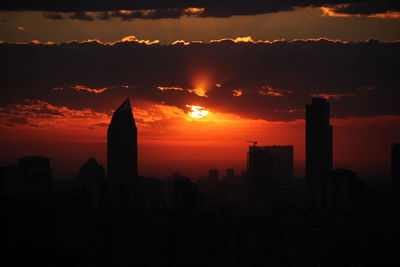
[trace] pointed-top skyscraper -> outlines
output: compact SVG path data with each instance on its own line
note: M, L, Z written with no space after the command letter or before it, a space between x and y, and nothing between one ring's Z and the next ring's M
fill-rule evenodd
M118 203L122 204L127 201L127 198L131 192L132 186L138 175L137 137L137 130L134 119L129 99L128 98L115 110L108 128L107 139L107 176L112 187L113 198Z

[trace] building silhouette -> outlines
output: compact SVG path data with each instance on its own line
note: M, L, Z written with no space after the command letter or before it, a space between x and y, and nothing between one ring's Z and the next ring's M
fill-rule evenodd
M276 183L280 183L289 180L293 178L293 146L279 146L275 145L273 146L250 146L248 154L248 174L255 179L260 179L271 182Z
M189 178L185 176L178 172L174 172L168 177L162 180L163 186L163 196L167 210L174 211L180 213L189 213L197 210L198 200L198 186Z
M247 170L250 198L254 198L258 202L272 202L276 196L278 188L287 183L293 178L293 146L250 146L248 154L248 163Z
M325 202L323 205L330 211L347 215L351 215L354 216L363 214L365 203L365 186L364 181L357 178L357 173L350 170L344 169L335 169L327 175L326 180L326 187Z
M173 187L173 211L180 213L191 213L197 211L198 199L198 190L197 185L193 182L187 177L182 176L178 176L174 178Z
M98 163L95 158L90 158L82 165L79 171L78 178L81 189L82 196L83 200L83 204L88 207L99 207L104 206L107 201L108 192L107 187L105 176L105 171L102 165Z
M217 169L213 169L209 170L209 180L212 181L218 181L219 179L219 170Z
M107 137L107 177L110 183L112 190L112 196L115 203L119 205L128 205L133 201L136 196L133 196L134 187L141 187L135 184L138 180L138 167L137 144L137 130L134 119L129 99L126 99L114 112L108 128Z
M28 156L19 159L19 165L10 165L2 169L2 188L1 193L7 198L22 202L28 202L37 205L43 206L47 205L48 199L49 199L52 187L52 169L50 166L50 159L42 156Z
M400 143L394 143L393 145L392 143L391 154L391 172L393 199L393 204L394 212L399 215L400 207Z
M233 179L235 176L234 169L229 168L229 169L226 170L226 177L224 178L229 179Z
M324 199L325 177L332 169L332 160L333 156L332 143L332 127L330 124L330 113L329 102L324 98L312 98L312 105L306 105L306 179L310 204L320 206Z

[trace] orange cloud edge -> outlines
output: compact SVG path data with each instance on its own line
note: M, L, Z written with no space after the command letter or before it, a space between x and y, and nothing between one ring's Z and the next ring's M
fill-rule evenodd
M350 18L348 17L367 18L390 19L400 19L400 12L396 11L387 11L383 13L376 13L367 15L363 14L351 14L335 12L335 9L340 8L344 8L349 6L349 4L343 4L341 5L337 5L329 7L320 7L320 8L322 12L322 16L335 17Z
M322 41L339 43L346 44L365 42L371 41L375 39L368 39L364 41L359 41L355 42L345 41L338 39L333 39L324 37L316 38L305 38L303 39L299 38L291 39L291 40L283 38L284 39L266 40L254 40L252 36L244 36L233 38L228 37L224 38L206 41L193 41L177 40L170 43L163 44L158 40L149 40L139 39L133 35L129 35L119 40L112 42L104 42L100 40L96 39L80 40L72 40L61 42L56 42L50 41L46 42L42 42L39 40L32 40L28 42L12 42L4 41L0 40L0 44L7 44L30 45L60 45L77 43L82 44L95 44L107 46L111 46L126 43L139 44L153 46L151 45L166 46L173 46L177 45L184 46L200 44L209 44L226 42L239 43L263 44L286 43L305 42L309 41L318 42ZM395 41L378 41L384 43L400 43L400 39Z

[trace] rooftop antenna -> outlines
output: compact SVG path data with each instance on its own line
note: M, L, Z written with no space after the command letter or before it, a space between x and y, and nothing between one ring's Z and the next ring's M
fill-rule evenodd
M256 141L251 141L247 140L246 142L248 142L253 143L253 147L255 147L256 146L258 142Z

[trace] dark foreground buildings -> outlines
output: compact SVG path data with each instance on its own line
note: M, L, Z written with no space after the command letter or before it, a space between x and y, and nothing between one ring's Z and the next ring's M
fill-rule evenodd
M306 177L308 191L309 201L312 205L315 204L321 206L324 198L324 181L326 176L332 169L333 154L332 145L332 127L330 124L330 110L328 101L324 98L312 98L312 105L306 105Z
M134 192L138 178L137 134L137 130L134 119L129 99L128 99L115 110L108 128L107 137L107 176L112 188L112 197L115 203L119 205L131 205L135 200Z

